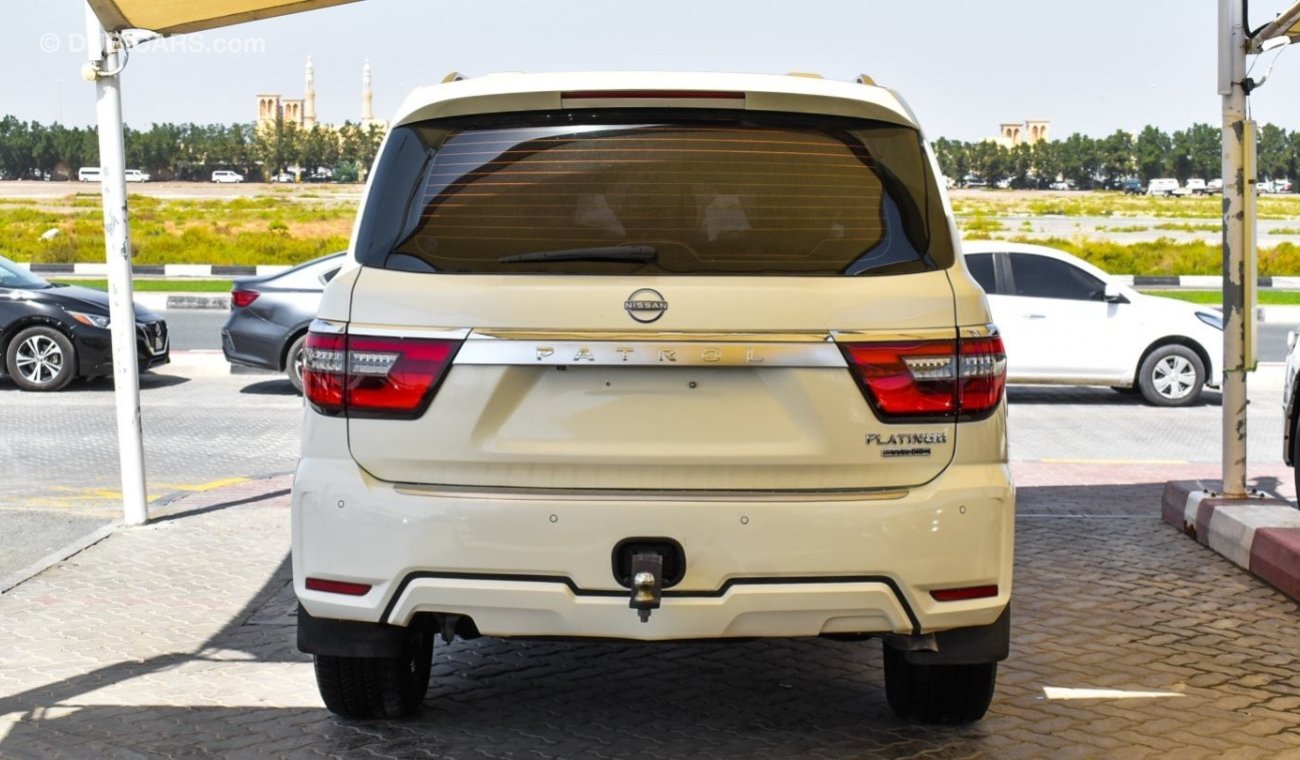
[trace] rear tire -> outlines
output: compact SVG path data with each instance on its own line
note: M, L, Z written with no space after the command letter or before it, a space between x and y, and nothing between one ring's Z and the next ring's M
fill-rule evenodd
M285 372L296 393L301 395L303 391L303 383L302 376L306 335L305 333L293 341L286 353L285 360Z
M431 673L433 637L430 632L409 628L404 653L400 657L370 658L315 655L315 673L321 697L330 711L345 718L362 719L386 719L408 717L417 712L427 691Z
M46 326L33 326L19 332L9 344L5 353L6 372L19 388L30 391L57 391L68 385L76 374L77 361L75 349L70 339L57 329Z
M952 725L974 722L983 717L992 701L996 683L997 663L961 664L917 664L907 662L903 653L884 645L885 684L887 700L894 713L901 719L909 722Z
M1206 377L1205 365L1194 351L1183 345L1171 344L1158 347L1145 358L1140 366L1137 381L1144 399L1149 403L1156 406L1172 407L1187 406L1195 403L1200 397Z
M1300 501L1300 414L1298 414L1292 425L1291 438L1290 442L1291 446L1291 458L1293 470L1293 480L1296 491L1298 501Z

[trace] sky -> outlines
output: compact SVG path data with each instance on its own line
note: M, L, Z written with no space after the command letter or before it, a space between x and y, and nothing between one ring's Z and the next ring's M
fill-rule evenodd
M365 0L359 3L173 38L136 49L122 78L126 123L140 129L154 122L252 122L258 93L302 98L304 65L309 54L315 61L318 120L331 124L360 118L362 62L372 61L375 116L389 119L411 88L437 82L452 70L471 76L499 71L684 70L774 73L817 72L830 79L851 80L862 72L897 91L911 104L928 136L967 140L993 138L1001 122L1050 119L1053 139L1077 132L1097 137L1154 124L1169 132L1198 122L1221 123L1221 100L1217 92L1217 2L1211 0L888 0L774 2L770 0L480 0L454 3L435 0ZM94 87L80 78L85 32L84 5L76 0L10 1L0 59L0 111L27 120L82 125L94 122ZM1300 130L1300 53L1285 48L1268 83L1251 96L1254 118ZM1250 25L1259 27L1293 0L1252 0ZM1259 58L1256 75L1268 67L1274 52Z

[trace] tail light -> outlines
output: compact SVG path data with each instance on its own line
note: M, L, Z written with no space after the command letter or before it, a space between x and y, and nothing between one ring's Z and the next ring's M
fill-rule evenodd
M260 294L259 291L234 289L231 293L231 299L232 307L246 307L256 300Z
M305 346L303 378L304 394L313 407L323 414L363 417L417 418L424 412L435 393L460 344L457 340L412 339L309 333Z
M992 412L1001 400L1005 385L1006 365L1004 349L1000 336L951 340L842 344L841 348L866 398L883 418L908 418L979 417Z

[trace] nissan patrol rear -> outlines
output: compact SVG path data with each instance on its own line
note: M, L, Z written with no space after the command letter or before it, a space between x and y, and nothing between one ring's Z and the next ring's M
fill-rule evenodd
M319 688L329 710L351 717L391 717L415 712L428 689L434 635L669 640L818 636L882 640L888 703L903 719L947 723L974 721L986 712L1008 646L1014 511L1006 448L1003 348L981 292L963 267L950 209L929 150L910 111L891 91L871 85L782 76L610 73L490 76L417 90L405 104L373 167L351 246L358 264L330 283L307 341L304 382L309 407L293 494L293 561L301 648L314 655Z

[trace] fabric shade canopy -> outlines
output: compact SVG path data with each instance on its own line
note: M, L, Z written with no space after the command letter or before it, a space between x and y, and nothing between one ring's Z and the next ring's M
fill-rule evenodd
M1268 41L1279 38L1286 38L1293 42L1300 38L1300 2L1297 2L1281 13L1271 22L1260 28L1250 42L1250 52L1259 52Z
M174 0L87 0L107 32L118 32L132 28L149 30L164 35L201 31L256 20L306 11L353 2L358 0L187 0L181 3Z

